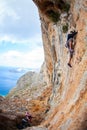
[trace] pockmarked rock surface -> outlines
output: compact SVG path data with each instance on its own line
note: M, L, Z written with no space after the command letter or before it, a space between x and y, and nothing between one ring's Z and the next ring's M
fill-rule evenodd
M32 119L31 126L36 126L40 124L44 119L46 115L50 108L50 106L48 102L49 99L52 91L52 87L51 84L47 84L47 83L44 79L45 75L43 71L44 66L43 68L42 66L40 73L33 72L29 72L24 75L19 79L15 88L11 90L11 92L4 98L5 97L0 97L0 129L5 130L16 130L18 125L20 125L22 121L23 118L25 118L25 114L28 110L30 114L31 114L33 118ZM4 125L5 124L7 125Z
M49 81L53 83L53 90L50 99L50 110L46 118L45 122L41 123L45 126L50 130L86 130L87 128L87 19L87 0L72 0L74 1L68 0L33 0L38 8L41 22L42 36L45 56L45 60L47 69L47 73L49 78ZM69 57L69 53L67 48L65 46L67 34L70 29L74 29L78 31L78 36L77 34L76 41L75 52L73 56L72 63L72 68L69 68L67 65ZM67 9L68 5L68 3L71 7ZM65 7L66 9L62 8ZM59 13L59 18L58 16Z
M40 73L30 72L25 75L18 80L17 85L9 94L5 99L0 98L0 123L2 122L1 117L4 113L8 113L4 119L6 119L9 114L14 113L14 120L9 115L8 121L15 122L20 120L27 110L31 113L33 117L32 121L32 125L30 128L26 128L26 130L87 130L87 0L33 0L37 7L40 18L42 34L43 44L44 53L45 57L43 65L42 65ZM76 43L75 50L72 61L72 69L67 65L69 58L69 54L68 50L65 46L67 34L71 29L77 30L78 32L77 36L75 40ZM5 130L3 123L0 126L2 125L3 130ZM13 122L11 127L16 126ZM21 117L16 113L21 113ZM9 126L7 130L10 130ZM10 123L5 122L8 124Z

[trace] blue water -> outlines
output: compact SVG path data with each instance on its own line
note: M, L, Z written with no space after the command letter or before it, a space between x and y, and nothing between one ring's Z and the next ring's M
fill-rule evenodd
M24 74L28 71L30 70L26 69L21 70L20 68L6 67L0 67L0 95L2 96L6 96L12 88L16 86L17 80Z

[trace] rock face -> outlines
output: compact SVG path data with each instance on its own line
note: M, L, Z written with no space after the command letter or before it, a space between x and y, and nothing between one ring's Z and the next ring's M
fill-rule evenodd
M7 119L12 124L11 128L7 127L10 130L15 127L16 120L21 119L17 116L17 112L22 112L21 116L25 111L29 111L33 116L32 127L25 130L87 130L87 0L33 0L38 7L41 24L43 44L44 49L45 59L44 63L39 74L32 72L28 73L19 79L16 87L11 92L5 100L1 98L0 105L0 127L3 130L7 130L1 123L3 119ZM75 53L72 60L72 68L68 67L67 64L69 56L68 50L65 46L66 40L66 33L72 28L78 30L78 34L76 40ZM16 113L13 117L10 116L11 112ZM3 113L8 112L7 116ZM9 127L9 123L5 122Z
M49 78L49 82L53 82L53 89L52 94L50 98L50 102L51 108L45 122L44 121L43 125L47 126L49 130L86 130L87 128L87 0L72 0L74 1L66 0L62 0L62 2L59 0L33 0L36 4L39 10L39 13L41 22L42 34L44 50L45 55L45 59L47 70L47 74ZM76 39L75 53L72 60L72 68L69 68L67 65L69 53L65 47L66 37L67 27L68 25L68 31L70 28L74 28L79 31ZM68 10L64 10L62 6L62 4L66 4L67 2L70 3L70 9ZM59 19L54 17L56 13L58 15L59 12L60 14ZM49 14L51 13L52 15ZM55 21L54 18L56 19Z
M0 129L5 130L16 130L18 125L21 124L22 119L26 116L25 115L26 111L30 111L28 112L33 116L31 126L35 126L40 124L44 119L48 112L50 108L50 106L48 102L49 99L52 91L52 87L50 83L48 87L48 85L46 81L45 80L45 72L43 72L44 64L43 66L40 73L33 72L29 72L22 76L18 81L16 87L12 90L11 91L6 98L0 97ZM39 127L36 128L42 130L48 130L46 129L42 129L46 127L37 128ZM34 128L36 127L32 128L30 129L32 130L36 129ZM5 124L7 125L4 125Z

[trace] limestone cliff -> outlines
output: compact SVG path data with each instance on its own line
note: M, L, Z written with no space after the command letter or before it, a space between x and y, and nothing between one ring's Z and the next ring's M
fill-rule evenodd
M86 130L87 128L87 0L71 0L73 1L67 0L33 0L36 4L39 10L39 12L41 23L42 34L43 42L47 72L48 77L50 83L51 81L53 85L53 89L52 94L50 98L50 102L51 108L45 122L42 124L45 125L50 130ZM71 28L75 28L74 29L78 30L78 34L76 40L75 53L73 57L72 64L72 68L69 68L67 65L69 53L68 53L66 47L65 49L66 35L67 31Z
M32 123L32 127L25 130L87 130L87 0L33 0L38 8L41 24L43 44L45 57L44 63L39 74L33 72L29 72L18 80L17 85L11 92L6 99L0 98L0 128L3 130L9 130L16 129L16 124L24 115L25 111L29 111L34 117ZM76 40L75 52L72 61L72 68L68 67L67 64L69 56L68 50L65 46L66 40L66 33L72 28L79 31ZM10 123L12 125L9 127ZM3 125L6 124L7 126Z
M51 84L49 84L49 87L45 79L45 72L43 72L44 64L43 64L42 68L40 72L41 73L31 72L27 72L26 74L19 78L19 79L15 88L11 90L9 94L5 97L7 98L0 97L0 129L5 130L16 130L18 125L20 124L22 120L25 116L26 111L29 111L33 117L32 121L31 126L36 126L40 124L44 119L46 115L49 110L50 106L48 102L49 98L51 94L52 90ZM5 124L7 125L4 125Z

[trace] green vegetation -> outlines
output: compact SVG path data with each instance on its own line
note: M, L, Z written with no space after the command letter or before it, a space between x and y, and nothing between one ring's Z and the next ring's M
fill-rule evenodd
M70 8L70 4L66 3L65 3L62 9L63 11L68 12Z
M58 77L61 77L61 74L59 72Z
M64 34L65 33L68 31L68 22L65 26L64 24L62 28Z
M52 10L48 10L50 11L47 11L47 16L55 23L59 21L60 20L60 16L59 12L56 12Z
M60 19L60 13L65 12L67 12L67 14L70 8L70 4L66 2L65 2L62 0L56 0L54 6L57 6L55 7L59 9L58 10L52 9L48 10L46 13L46 14L49 18L49 19L55 23L57 23ZM50 4L51 8L53 5L52 1ZM47 4L46 2L45 5ZM65 29L64 28L64 30L65 30Z
M65 2L62 0L56 0L58 8L63 12L68 12L70 8L70 4L66 2Z

